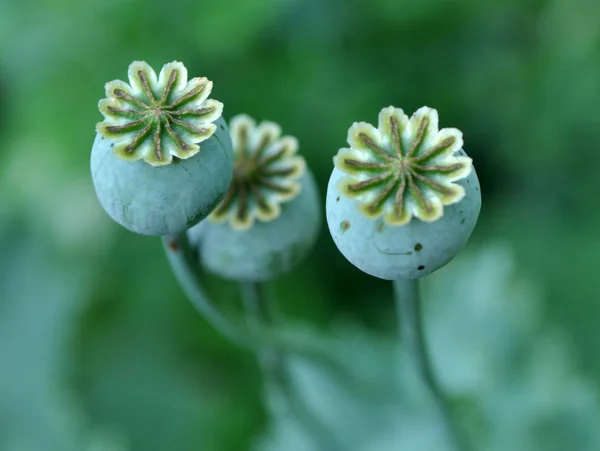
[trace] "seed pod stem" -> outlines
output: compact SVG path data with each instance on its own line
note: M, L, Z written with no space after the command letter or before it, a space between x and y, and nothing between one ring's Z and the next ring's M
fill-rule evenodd
M305 430L308 436L313 437L318 444L318 450L327 451L343 449L343 447L332 433L326 429L307 407L302 399L298 399L297 392L290 377L288 365L288 355L280 349L265 346L256 353L262 372L267 383L270 387L285 403L284 408L288 410ZM269 287L267 282L245 282L240 284L242 298L245 308L249 327L259 330L272 325L274 316L273 305L268 296Z
M285 334L281 330L271 327L263 327L259 330L252 330L245 326L229 319L217 308L215 303L205 291L199 278L200 268L195 251L191 247L186 232L174 235L167 235L162 237L163 246L172 271L186 296L192 304L213 326L216 330L233 343L252 352L258 352L265 348L272 348L278 351L303 357L322 366L336 376L339 380L358 392L364 392L365 388L362 382L351 376L346 368L339 362L335 360L319 347Z
M432 397L445 424L447 431L456 451L470 451L465 437L453 414L450 402L436 376L430 357L423 323L422 306L418 279L409 279L401 278L393 281L395 302L398 318L398 323L403 342L409 351L414 362L419 377Z
M162 237L163 245L172 270L185 294L193 305L213 326L217 331L232 342L242 347L252 350L256 349L258 337L249 337L248 331L239 327L223 315L203 289L198 277L196 259L185 232L175 235L169 235Z

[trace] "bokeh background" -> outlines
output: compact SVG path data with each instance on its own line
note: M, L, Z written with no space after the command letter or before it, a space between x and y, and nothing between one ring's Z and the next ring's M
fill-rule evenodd
M460 127L482 183L483 207L479 224L465 251L452 263L424 281L427 326L436 367L459 407L477 450L600 450L600 329L597 325L600 312L600 148L600 3L594 0L193 0L0 0L0 451L159 451L324 450L320 436L265 400L265 385L254 356L223 339L189 304L171 274L159 240L128 233L109 220L96 201L89 173L89 156L105 81L125 78L129 62L144 59L157 69L171 60L183 61L191 73L214 80L213 97L225 103L225 118L241 112L279 122L285 132L296 136L324 194L335 151L344 145L348 127L356 120L375 122L380 108L393 104L410 113L424 104L439 109L441 126ZM312 256L298 270L275 281L275 290L288 332L320 346L361 382L353 387L315 363L291 359L297 396L343 451L447 450L435 411L410 373L409 365L397 344L391 286L360 273L339 255L324 225ZM239 302L236 284L205 275L206 288L223 307L235 310Z

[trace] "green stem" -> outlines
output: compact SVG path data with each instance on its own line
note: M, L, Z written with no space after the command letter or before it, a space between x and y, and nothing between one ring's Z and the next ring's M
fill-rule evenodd
M319 449L326 451L340 450L344 449L334 436L329 432L298 397L294 389L288 370L288 356L281 350L266 346L257 352L258 357L262 371L266 380L278 393L284 400L289 410L310 437L314 437L319 445ZM268 302L266 292L268 288L265 283L257 283L247 282L241 284L241 292L250 325L254 328L268 327L272 325L273 319L272 305Z
M185 294L193 305L213 326L219 332L233 343L254 352L258 352L265 347L271 347L301 356L321 365L333 373L342 381L358 391L364 391L365 387L357 380L350 375L345 367L336 361L320 348L281 333L272 329L251 330L243 325L229 319L222 313L203 289L199 276L199 266L196 253L191 247L186 232L175 235L170 235L162 237L163 246L172 270Z
M448 433L457 451L464 451L468 450L467 442L453 416L451 406L434 372L428 350L424 328L421 301L417 279L398 279L393 282L399 325L404 343L408 348L417 369L419 376L431 395L444 421Z
M162 237L163 245L172 270L185 294L199 312L225 337L234 343L250 350L257 349L256 337L250 337L248 333L227 319L214 304L201 285L197 268L196 256L190 245L186 233Z

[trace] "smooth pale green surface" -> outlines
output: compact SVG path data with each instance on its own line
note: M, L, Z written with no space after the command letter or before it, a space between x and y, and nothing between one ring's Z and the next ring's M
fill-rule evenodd
M241 281L263 281L271 279L292 269L311 251L317 237L321 221L321 204L316 184L312 173L308 170L301 179L302 189L299 195L291 201L283 204L280 216L271 222L258 221L249 229L245 231L234 230L228 223L217 223L207 220L190 229L189 234L192 245L197 246L202 263L209 271L225 278Z
M345 174L334 168L328 184L326 207L328 226L332 237L340 252L354 265L366 273L382 279L393 280L400 278L417 278L430 274L451 261L465 244L473 231L479 215L481 204L481 196L478 179L474 169L466 179L457 182L466 188L466 195L459 203L444 207L444 216L435 222L427 223L414 218L406 226L391 226L384 223L382 217L374 220L363 215L357 208L357 201L343 196L337 191L337 183ZM414 249L417 243L423 246L419 252ZM420 265L425 268L419 270Z
M123 161L112 154L112 142L97 135L92 149L91 160L91 173L97 196L101 204L110 217L127 229L140 234L156 236L179 233L196 224L207 216L222 199L231 181L233 170L233 156L231 142L225 121L221 118L215 122L217 129L213 136L200 144L200 152L187 160L182 160L178 163L160 167L154 167L141 160L134 162Z

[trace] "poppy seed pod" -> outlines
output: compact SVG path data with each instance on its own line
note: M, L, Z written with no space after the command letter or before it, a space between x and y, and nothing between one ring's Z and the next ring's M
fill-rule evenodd
M139 234L156 236L179 233L196 224L207 216L222 199L230 183L233 172L233 155L231 142L225 121L221 117L224 104L208 98L213 84L205 78L188 79L187 71L182 63L174 62L164 65L158 76L147 63L137 61L128 66L129 84L118 80L106 83L106 98L99 102L99 108L106 119L96 126L97 134L91 152L91 174L98 199L111 218L124 227Z
M303 157L297 155L298 143L295 138L281 135L281 128L273 122L263 122L258 125L247 115L238 115L229 122L235 157L234 176L225 198L207 219L189 231L190 240L198 249L203 266L213 273L232 280L254 282L266 281L292 269L310 252L316 240L321 220L321 205L315 181Z
M334 241L341 253L353 264L367 274L387 280L412 279L428 275L451 261L466 243L476 225L481 205L481 196L478 179L471 160L464 152L462 134L459 130L448 128L438 130L438 112L425 106L409 117L400 109L388 106L379 113L378 128L364 122L356 123L348 130L348 148L341 148L334 158L334 168L328 185L326 205L327 222Z

